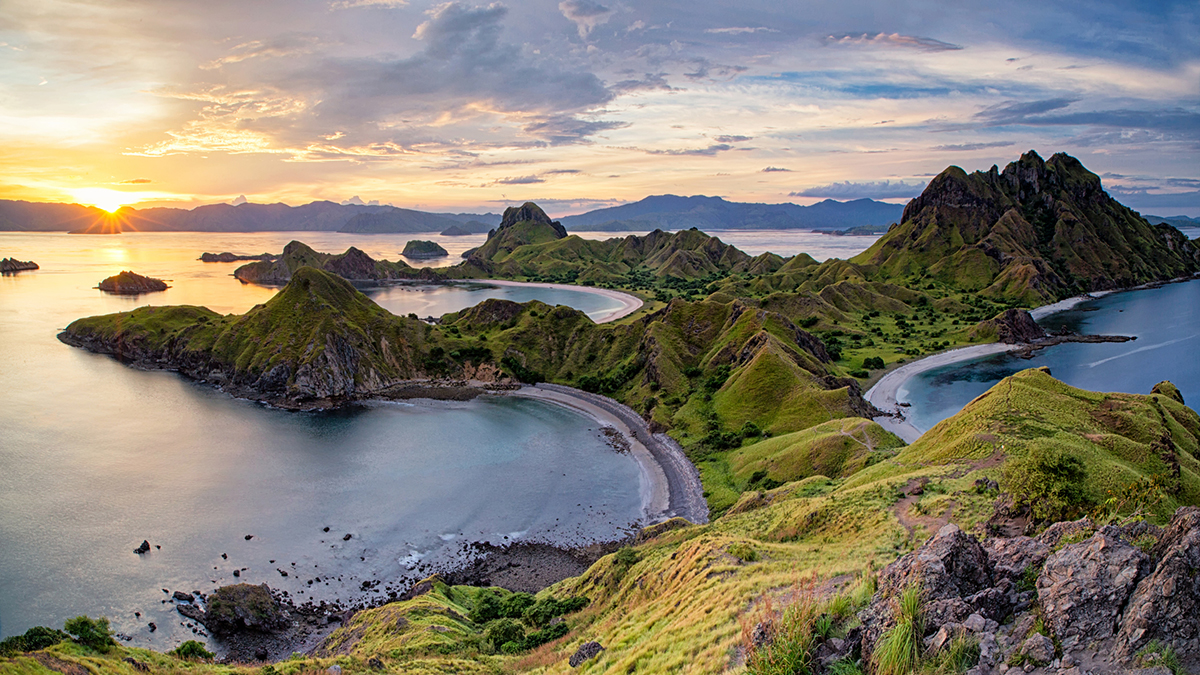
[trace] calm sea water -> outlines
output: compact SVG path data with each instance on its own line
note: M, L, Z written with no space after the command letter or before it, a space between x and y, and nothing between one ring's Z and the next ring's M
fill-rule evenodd
M147 304L201 304L223 313L240 312L271 297L276 290L243 284L229 276L235 266L196 262L201 251L277 252L291 236L162 234L95 236L1 234L0 255L39 262L42 270L0 277L0 635L9 636L36 624L58 626L75 614L105 615L137 644L166 648L193 636L163 599L162 589L205 591L240 580L288 590L299 600L379 598L379 591L362 592L362 581L424 575L422 565L448 561L465 542L520 540L572 544L618 537L641 516L639 468L630 457L612 452L590 420L568 410L535 401L486 397L462 404L375 404L335 413L288 413L230 397L167 372L144 372L58 342L54 335L75 318L124 310ZM93 288L99 280L124 268L171 280L171 290L136 298L108 296ZM458 309L478 301L480 291L444 289L409 293L418 303L380 291L385 305L400 313L429 310L428 294L439 295L441 307ZM396 250L404 243L305 234L319 250L338 251L353 243L374 255ZM539 289L544 302L581 305L597 302L595 294ZM140 557L132 551L144 538L162 548ZM151 636L147 621L160 628Z
M1152 289L1111 294L1082 304L1071 310L1046 317L1040 323L1051 332L1064 326L1077 333L1130 335L1138 338L1131 342L1091 344L1069 343L1042 350L1029 361L1004 354L930 370L911 379L898 399L912 404L907 413L913 424L923 430L952 415L999 380L1023 369L1047 365L1055 378L1082 389L1147 394L1155 384L1165 379L1174 382L1190 405L1200 404L1200 287L1200 280Z
M800 230L712 230L707 233L718 238L725 243L733 245L753 257L768 251L786 257L806 252L818 261L836 258L847 259L870 247L880 237L875 235L865 236L840 236ZM601 240L633 234L644 235L647 231L612 233L614 232L569 231L584 238Z

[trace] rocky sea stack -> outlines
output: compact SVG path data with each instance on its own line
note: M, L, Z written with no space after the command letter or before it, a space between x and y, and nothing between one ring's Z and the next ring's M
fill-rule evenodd
M101 281L98 286L99 290L113 294L134 295L163 291L169 288L168 284L162 280L143 276L130 271L123 271L118 274Z
M0 259L0 273L8 274L23 271L37 270L39 267L35 262L29 261L21 261L9 258Z

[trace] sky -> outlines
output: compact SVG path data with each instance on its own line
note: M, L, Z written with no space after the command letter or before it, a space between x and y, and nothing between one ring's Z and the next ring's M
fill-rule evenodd
M1200 2L1010 0L1003 3L912 1L505 0L498 2L385 0L0 0L0 199L191 207L245 196L254 202L360 199L431 211L494 211L514 202L535 200L554 215L566 215L664 193L718 195L735 201L812 203L825 198L907 200L949 164L975 171L1006 163L1032 148L1044 156L1067 151L1100 176L1111 195L1146 214L1200 216Z

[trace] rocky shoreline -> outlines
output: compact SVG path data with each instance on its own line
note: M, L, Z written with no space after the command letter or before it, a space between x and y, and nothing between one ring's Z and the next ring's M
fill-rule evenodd
M10 258L0 259L0 273L9 274L24 271L30 271L40 269L39 265L32 261L21 261Z

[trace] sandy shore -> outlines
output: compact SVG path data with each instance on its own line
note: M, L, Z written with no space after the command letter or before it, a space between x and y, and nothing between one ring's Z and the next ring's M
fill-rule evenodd
M561 290L586 292L600 295L621 302L622 306L592 319L596 324L614 321L625 317L635 312L644 305L642 300L630 294L614 290L578 285L526 282L489 279L468 279L463 281L501 286L532 287L540 287Z
M664 434L651 434L640 416L631 409L611 399L564 386L543 383L532 387L525 387L505 394L537 399L571 408L592 418L602 425L614 428L629 441L630 452L641 468L641 492L645 525L653 524L678 515L694 523L707 523L709 515L698 471L675 441Z
M895 415L875 418L876 422L908 443L914 442L927 430L918 428L904 417L904 408L898 403L906 398L907 392L905 386L910 378L933 369L994 354L1022 349L1028 345L991 343L982 345L964 347L932 355L904 365L886 374L864 395L865 399L881 411ZM1069 310L1086 301L1098 298L1117 291L1099 291L1077 296L1030 310L1031 317L1037 321L1058 312Z

